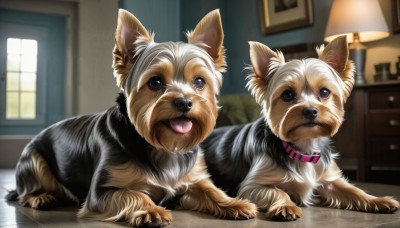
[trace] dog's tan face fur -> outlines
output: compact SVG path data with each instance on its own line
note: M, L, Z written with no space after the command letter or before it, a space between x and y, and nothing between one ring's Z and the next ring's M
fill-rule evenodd
M189 43L175 42L155 43L153 37L133 15L121 10L119 16L114 53L114 74L117 80L117 85L124 91L127 98L128 115L136 130L155 148L167 151L187 151L202 141L213 129L218 112L217 97L222 81L222 73L225 69L224 49L222 45L223 39L222 25L217 11L212 12L200 21L193 32L187 34ZM191 100L190 110L186 112L179 111L174 103L177 98L182 98ZM128 70L134 65L133 70Z
M276 135L283 140L291 142L301 139L311 139L323 136L333 136L338 130L343 120L344 110L344 104L350 93L354 82L352 75L354 67L352 62L348 60L348 56L347 43L345 37L341 37L328 44L325 49L323 45L317 51L320 59L315 59L293 60L286 63L281 52L275 52L260 43L254 42L250 42L250 54L253 66L254 74L249 76L248 86L262 107L269 125L274 133ZM310 109L316 114L316 118L312 120L305 118L303 113L305 109Z

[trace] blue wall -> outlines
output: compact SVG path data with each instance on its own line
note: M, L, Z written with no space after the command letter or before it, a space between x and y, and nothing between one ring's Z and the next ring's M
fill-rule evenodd
M149 30L155 33L155 41L158 42L178 40L182 32L180 24L180 0L120 0L120 7L129 11L134 14L145 27Z
M284 32L268 35L262 35L260 27L259 0L149 0L121 0L121 7L133 12L144 25L148 28L154 29L160 37L165 38L165 40L186 40L183 31L191 30L205 14L214 9L219 8L221 12L222 19L225 35L225 47L227 51L228 72L224 74L223 94L244 92L248 90L245 87L245 77L248 72L243 71L244 67L250 63L248 41L252 40L261 42L273 48L303 43L322 43L329 11L332 4L333 0L312 0L314 24L312 26L300 28Z

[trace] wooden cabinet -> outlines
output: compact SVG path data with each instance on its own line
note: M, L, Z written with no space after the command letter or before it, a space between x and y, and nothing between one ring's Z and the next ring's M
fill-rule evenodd
M400 171L400 81L388 81L386 82L376 83L359 86L355 86L349 99L345 106L346 111L344 123L337 134L334 138L334 145L342 157L337 162L342 169L356 170L356 179L360 181L370 181L370 174L375 171L384 170Z

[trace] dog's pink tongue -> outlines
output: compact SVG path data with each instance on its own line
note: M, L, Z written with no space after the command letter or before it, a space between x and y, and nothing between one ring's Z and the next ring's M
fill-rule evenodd
M178 119L173 119L169 121L171 128L176 132L181 134L185 134L189 132L191 130L192 126L192 122L190 120L186 119L182 119L176 118Z

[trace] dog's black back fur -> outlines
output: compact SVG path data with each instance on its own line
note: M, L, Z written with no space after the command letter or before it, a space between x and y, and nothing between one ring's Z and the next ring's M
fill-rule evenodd
M197 157L197 148L190 153L174 156L170 156L169 152L158 152L138 134L134 127L130 122L126 110L126 103L124 95L120 93L117 99L117 104L106 111L102 113L81 116L68 119L55 124L46 129L36 136L27 146L24 151L36 151L44 158L56 179L81 201L85 199L93 182L97 182L95 186L102 186L107 180L107 173L105 170L105 164L109 166L123 164L127 162L132 162L136 165L157 176L161 176L166 175L159 171L173 164L175 169L179 169L179 173L182 175L186 174L194 165ZM20 167L17 171L17 182L24 183L29 186L29 172L24 172L24 167ZM27 161L30 153L23 153L19 163L23 163L24 155Z
M264 115L253 122L248 124L231 126L216 128L213 132L200 146L204 149L205 159L212 179L216 185L226 191L231 196L236 196L240 184L249 172L254 162L262 156L266 156L274 161L280 167L286 170L290 170L288 167L292 159L287 155L280 139L272 133L271 129L267 126ZM331 158L329 153L322 153L321 158L329 165ZM332 150L326 144L326 150Z

